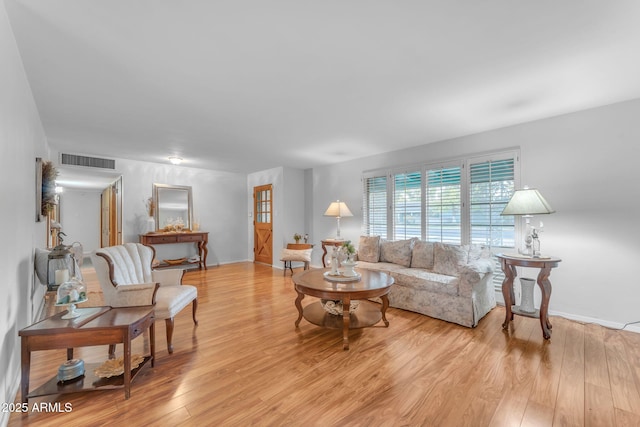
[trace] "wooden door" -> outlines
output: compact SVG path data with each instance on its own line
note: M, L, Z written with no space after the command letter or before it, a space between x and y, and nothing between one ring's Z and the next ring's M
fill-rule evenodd
M272 224L272 201L273 197L272 184L254 187L254 256L255 262L265 263L271 265L273 257L272 240L272 233L273 229Z
M113 246L119 244L120 236L118 224L118 192L115 185L112 185L103 190L101 197L101 247Z
M109 230L110 224L109 217L111 197L111 186L102 191L101 196L101 219L100 223L101 231L101 235L100 246L105 247L109 246Z

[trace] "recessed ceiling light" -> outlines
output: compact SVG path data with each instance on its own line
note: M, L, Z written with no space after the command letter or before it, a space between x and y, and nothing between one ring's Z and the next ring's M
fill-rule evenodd
M183 160L182 158L175 156L171 156L167 159L169 159L171 163L175 165L179 165Z

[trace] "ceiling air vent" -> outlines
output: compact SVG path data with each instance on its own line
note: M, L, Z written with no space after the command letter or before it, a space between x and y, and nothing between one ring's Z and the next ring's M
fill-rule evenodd
M115 160L77 155L61 153L61 165L67 165L80 166L87 167L98 168L115 170Z

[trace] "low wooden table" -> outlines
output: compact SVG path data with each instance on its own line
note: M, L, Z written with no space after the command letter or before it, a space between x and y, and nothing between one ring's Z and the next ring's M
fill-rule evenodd
M313 269L296 273L292 278L298 295L295 301L299 316L295 323L296 329L303 317L309 322L319 326L343 330L343 350L349 350L349 330L371 326L382 320L387 328L389 323L386 317L386 311L389 305L388 294L394 282L393 278L383 272L358 269L357 272L361 274L360 279L348 282L328 280L323 274L330 269ZM331 314L324 310L320 301L307 305L303 310L301 302L305 295L330 300L342 300L343 310L342 316ZM352 300L363 300L380 296L383 303L380 309L377 304L368 301L360 301L358 308L350 314L350 305Z
M548 309L552 287L549 278L551 273L551 269L557 267L561 259L554 257L547 257L537 258L502 254L498 254L497 257L500 261L505 277L502 286L502 292L505 303L505 320L502 327L507 330L510 321L514 320L514 314L530 317L539 317L542 331L544 339L550 339L552 330L552 326L548 318ZM521 311L514 311L513 305L515 302L515 298L513 286L517 273L517 266L523 267L538 268L540 271L536 281L541 291L542 299L540 309L533 313L528 313Z
M21 338L21 367L22 371L21 386L22 403L27 403L30 397L124 387L125 399L129 399L131 381L143 366L150 361L154 367L155 355L155 335L153 306L113 308L109 307L80 308L86 314L75 319L65 320L61 318L67 312L65 311L18 331ZM29 392L29 384L31 352L35 351L67 348L67 360L73 359L73 347L119 344L124 344L124 373L118 377L101 378L94 375L94 369L100 367L101 363L85 364L85 375L73 380L59 382L56 375L45 384ZM131 370L131 341L147 329L150 333L150 353L136 369Z
M197 264L200 269L207 269L206 261L208 252L208 232L156 232L139 235L140 243L149 246L164 244L195 243L197 248L199 257L197 262L193 263L186 261L182 264ZM157 267L171 267L172 265L163 263Z

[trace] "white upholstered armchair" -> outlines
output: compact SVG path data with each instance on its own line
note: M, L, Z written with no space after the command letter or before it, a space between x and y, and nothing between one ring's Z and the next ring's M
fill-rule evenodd
M174 326L174 317L192 301L192 319L197 326L196 314L197 306L197 287L181 284L184 271L179 269L152 270L151 266L155 255L155 250L151 247L136 243L126 243L121 245L97 249L91 256L104 296L105 304L115 307L146 305L151 305L155 302L154 316L156 320L165 319L168 352L173 353L172 338Z

